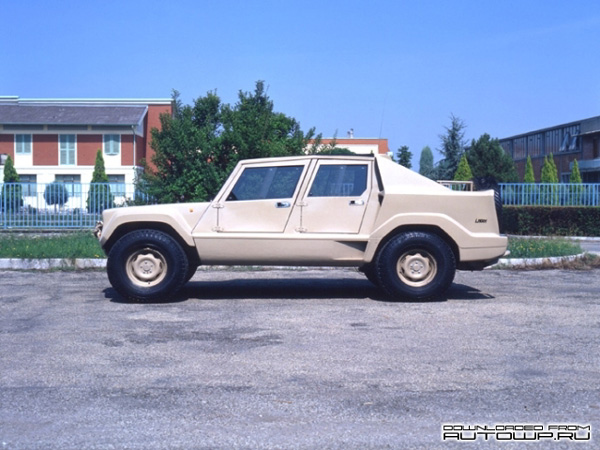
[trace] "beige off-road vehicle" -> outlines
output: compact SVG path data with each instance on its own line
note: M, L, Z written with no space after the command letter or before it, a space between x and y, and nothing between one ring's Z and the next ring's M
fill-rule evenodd
M240 161L212 202L132 207L106 210L96 231L102 246L108 256L107 269L110 282L119 293L128 299L153 300L170 298L191 278L199 265L345 266L358 268L393 299L429 299L443 294L453 281L456 269L479 270L497 261L506 251L507 238L499 234L500 203L494 191L466 192L454 191L401 166L382 156L298 156Z

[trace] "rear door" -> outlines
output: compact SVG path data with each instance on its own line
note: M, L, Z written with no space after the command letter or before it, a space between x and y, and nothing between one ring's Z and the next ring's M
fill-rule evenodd
M298 205L302 208L300 231L307 233L358 233L363 220L371 189L372 161L323 160L318 162L308 190L304 193L304 197Z

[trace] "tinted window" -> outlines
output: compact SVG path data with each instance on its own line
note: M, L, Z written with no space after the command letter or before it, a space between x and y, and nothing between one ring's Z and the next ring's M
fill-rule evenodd
M322 165L319 169L309 193L310 197L331 197L338 196L342 197L359 196L366 190L367 178L367 165Z
M241 175L227 199L228 201L273 199L280 198L292 198L300 177L303 170L303 166L287 166L285 167L274 167L246 168Z

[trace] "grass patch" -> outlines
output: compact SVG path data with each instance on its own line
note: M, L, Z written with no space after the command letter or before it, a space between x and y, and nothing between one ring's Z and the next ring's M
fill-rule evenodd
M600 269L600 257L596 255L587 253L581 257L571 261L565 260L554 262L544 261L537 264L506 266L500 266L499 268L510 270L552 270L556 269L563 270L585 270Z
M553 239L510 238L509 237L508 249L510 252L509 258L536 258L555 257L575 255L583 253L583 250L578 242L559 238Z
M54 234L26 234L4 233L0 234L0 258L17 258L34 259L57 258L104 258L105 256L96 238L89 232L72 232L74 233Z

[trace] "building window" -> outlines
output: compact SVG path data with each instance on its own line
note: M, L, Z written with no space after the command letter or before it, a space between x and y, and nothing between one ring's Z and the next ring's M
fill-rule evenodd
M25 175L21 174L19 177L20 182L22 186L22 191L24 196L33 197L37 195L37 175Z
M55 175L55 181L64 184L69 194L69 199L75 196L78 197L81 195L81 179L80 175Z
M125 175L107 175L110 186L111 193L116 196L125 196Z
M114 155L119 155L121 143L121 139L120 135L116 134L107 134L103 136L104 148L104 154L113 156Z
M59 140L60 165L76 165L76 160L75 156L76 154L76 135L60 135Z
M17 134L15 136L16 154L31 154L32 148L32 134Z

